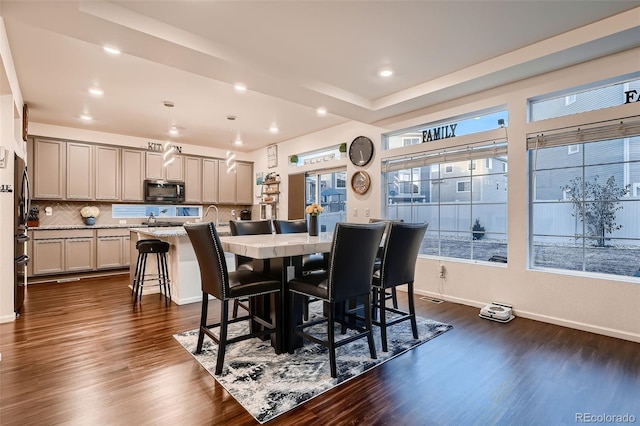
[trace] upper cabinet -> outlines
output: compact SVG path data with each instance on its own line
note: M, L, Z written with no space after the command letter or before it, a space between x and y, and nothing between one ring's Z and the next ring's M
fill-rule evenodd
M184 171L184 157L180 155L176 155L173 161L168 166L163 167L163 152L146 152L146 171L145 175L146 179L172 180L183 181L185 180Z
M49 140L43 139L34 139L34 146L33 199L64 199L66 195L64 182L65 174L64 172L66 163L66 143L62 141Z
M238 162L236 168L235 172L228 173L225 167L219 167L219 203L224 204L253 204L253 164Z
M253 163L239 161L235 172L227 173L224 160L197 156L176 155L174 161L167 166L163 166L163 153L133 148L40 138L29 138L28 143L28 156L30 177L33 184L33 198L45 200L78 200L114 202L144 202L144 179L152 179L185 181L185 203L198 204L216 203L220 204L251 205L254 201Z
M143 185L144 181L145 153L144 151L123 148L121 153L122 175L121 173L122 185L122 193L121 197L122 201L144 201Z
M219 178L220 160L207 158L203 158L202 161L202 203L219 203Z
M120 148L103 146L95 146L94 152L95 154L95 200L115 201L120 199L120 183L121 179L120 166Z
M93 145L70 142L66 143L66 199L73 200L92 200L94 197L94 189L93 185L94 179L93 150Z
M185 203L202 203L202 159L197 157L184 157L185 193Z

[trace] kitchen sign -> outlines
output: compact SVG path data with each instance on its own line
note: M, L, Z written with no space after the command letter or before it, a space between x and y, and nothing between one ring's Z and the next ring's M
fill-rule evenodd
M147 148L149 151L164 152L164 144L160 143L148 142L148 144ZM182 146L172 145L170 146L174 148L174 152L178 153L182 153Z
M437 127L423 131L422 143L434 141L442 139L452 138L456 136L455 131L458 123Z

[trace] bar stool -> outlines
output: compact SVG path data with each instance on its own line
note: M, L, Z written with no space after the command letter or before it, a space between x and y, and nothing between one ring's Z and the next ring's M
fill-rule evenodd
M158 283L151 286L158 286L160 290L160 294L165 296L166 307L171 299L171 293L167 259L166 255L170 247L170 243L156 239L146 239L140 240L135 244L138 251L137 263L132 284L132 295L134 295L134 305L141 300L144 286L150 281L155 281ZM157 274L146 274L147 258L149 254L156 254Z

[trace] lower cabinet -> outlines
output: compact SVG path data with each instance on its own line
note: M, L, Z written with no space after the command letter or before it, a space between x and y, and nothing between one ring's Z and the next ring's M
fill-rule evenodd
M129 249L130 233L128 229L97 229L97 262L96 269L120 268L125 267L129 265Z
M129 266L129 230L120 228L115 229L77 230L36 230L30 231L31 239L29 243L31 260L28 270L29 276L47 275L91 271L105 269L124 268Z

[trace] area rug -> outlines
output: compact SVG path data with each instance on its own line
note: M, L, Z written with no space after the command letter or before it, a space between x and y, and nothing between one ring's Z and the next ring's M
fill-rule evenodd
M328 349L308 341L293 354L284 353L277 356L267 340L251 339L229 345L226 352L224 369L220 375L214 375L218 346L206 336L201 354L195 354L199 330L193 330L174 335L177 341L261 424L266 422L340 384L345 382L450 330L452 326L427 319L417 317L419 339L413 339L409 320L388 328L388 352L382 352L379 327L373 328L377 354L377 359L371 359L366 337L336 349L338 378L332 378L330 373ZM229 337L246 332L247 322L229 325ZM321 324L307 329L317 336L326 336L326 324ZM350 334L341 335L338 325L335 334L337 340ZM321 313L311 307L311 319Z

